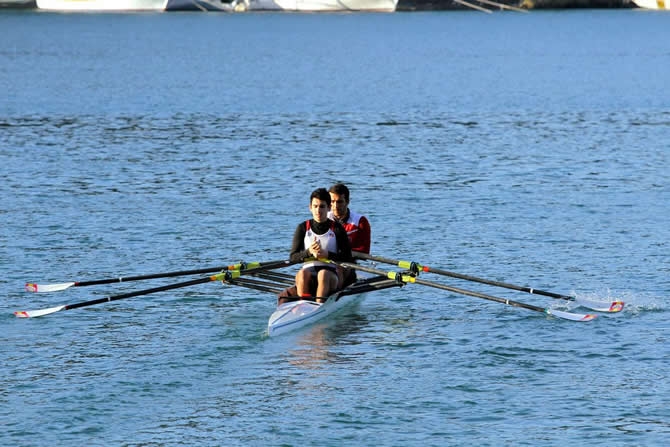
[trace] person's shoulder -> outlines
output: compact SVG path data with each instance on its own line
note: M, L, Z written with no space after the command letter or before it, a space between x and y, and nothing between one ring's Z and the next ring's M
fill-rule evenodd
M350 210L350 214L353 219L355 216L355 220L359 223L359 226L361 223L365 223L369 224L369 219L363 214Z
M346 230L342 224L343 223L341 223L335 219L329 219L331 227L332 228L336 231L344 231L346 234Z
M307 226L307 220L302 220L304 221L299 222L296 227L296 230L306 230Z

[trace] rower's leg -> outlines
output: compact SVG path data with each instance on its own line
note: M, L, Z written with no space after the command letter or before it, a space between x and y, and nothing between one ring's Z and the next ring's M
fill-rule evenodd
M310 291L313 279L313 269L301 269L296 273L295 280L298 297L302 297L311 296Z
M328 269L323 269L318 272L317 279L318 283L316 297L325 299L333 292L337 289L338 283L338 277L336 273Z

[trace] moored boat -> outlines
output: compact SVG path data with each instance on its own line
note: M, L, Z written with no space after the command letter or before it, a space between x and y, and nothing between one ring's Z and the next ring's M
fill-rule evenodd
M0 0L0 9L6 8L9 9L32 9L36 8L36 0Z
M100 12L104 11L111 12L140 11L164 11L169 0L36 0L37 9L51 11L60 11L64 12L71 11L81 11Z
M663 0L633 0L633 3L640 8L647 9L662 10L666 10L670 9L670 0L667 1Z
M392 12L396 10L398 0L168 0L166 10L185 10L218 11L236 12L251 11L274 11L307 12L365 11L376 12Z

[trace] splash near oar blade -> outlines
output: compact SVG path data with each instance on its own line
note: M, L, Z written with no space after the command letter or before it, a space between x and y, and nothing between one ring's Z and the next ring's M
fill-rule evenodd
M575 297L574 302L579 305L586 308L596 311L601 312L614 313L621 312L625 305L623 301L600 301Z

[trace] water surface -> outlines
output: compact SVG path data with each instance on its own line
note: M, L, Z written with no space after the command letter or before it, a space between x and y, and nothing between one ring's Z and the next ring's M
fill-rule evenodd
M2 11L0 20L4 38L0 56L0 159L3 172L0 243L2 306L0 398L1 442L8 445L519 445L663 445L670 434L667 392L668 202L669 97L665 84L670 53L657 43L666 31L665 15L638 11L594 11L513 13L311 14L52 14ZM360 306L326 324L272 340L262 335L275 298L252 290L208 284L62 312L41 319L17 320L11 312L78 302L178 281L172 279L72 289L56 294L23 293L24 281L57 282L133 275L285 258L295 226L308 216L307 201L312 188L344 180L352 189L352 208L369 216L373 226L373 254L419 262L463 273L597 299L623 298L626 310L585 323L561 321L542 314L417 285L368 295ZM422 278L549 308L586 312L566 302L427 275Z

